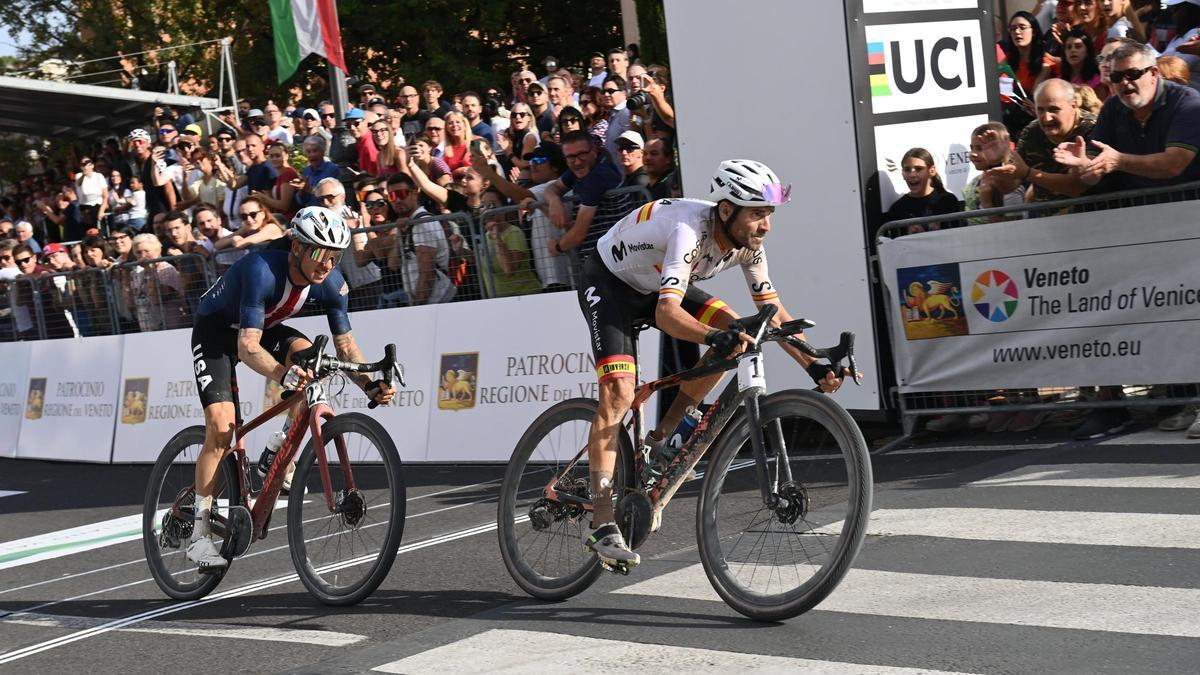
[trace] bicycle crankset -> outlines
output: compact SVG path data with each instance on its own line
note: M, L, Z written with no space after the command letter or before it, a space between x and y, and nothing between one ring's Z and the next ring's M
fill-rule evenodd
M224 539L221 551L221 555L230 561L245 554L253 540L252 532L253 520L248 508L240 506L230 506L224 520ZM214 532L218 529L214 527Z
M637 549L647 538L651 531L653 508L645 493L632 489L622 496L616 504L616 520L621 531L631 549Z
M776 503L773 507L779 521L785 524L791 524L807 515L811 504L808 492L801 484L794 482L786 482L780 486L777 494L778 498Z

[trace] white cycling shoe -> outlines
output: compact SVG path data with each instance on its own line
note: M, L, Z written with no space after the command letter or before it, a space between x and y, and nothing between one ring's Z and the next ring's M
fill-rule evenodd
M630 549L626 543L618 527L613 522L601 526L585 536L583 544L586 548L596 553L600 560L607 565L621 568L624 572L640 563L640 555Z
M202 537L191 542L186 550L186 556L188 560L196 564L201 572L215 571L227 566L228 562L220 553L219 548L211 537Z

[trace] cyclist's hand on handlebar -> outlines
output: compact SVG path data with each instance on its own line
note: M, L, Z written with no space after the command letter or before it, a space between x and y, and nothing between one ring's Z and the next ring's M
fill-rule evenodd
M388 405L397 391L394 386L381 380L375 380L365 391L366 395L375 403L379 405Z
M297 365L292 365L285 373L279 382L285 390L298 390L304 381L312 379L314 375L312 371L301 367Z
M705 338L705 343L712 347L721 357L730 358L738 355L745 351L748 346L753 345L755 339L746 333L735 329L727 330L711 330Z
M833 393L837 391L844 382L845 377L854 375L849 368L842 368L842 372L840 377L835 375L834 368L828 364L815 361L806 368L808 372L823 393ZM857 373L860 378L861 373Z

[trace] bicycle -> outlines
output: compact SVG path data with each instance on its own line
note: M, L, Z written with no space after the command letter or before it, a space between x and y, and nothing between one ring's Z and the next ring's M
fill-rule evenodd
M288 467L309 430L312 436L297 460L286 508L288 541L293 563L305 588L322 603L338 606L353 605L370 595L390 572L403 534L406 496L400 456L389 434L375 419L360 413L334 414L325 392L325 381L336 373L381 373L383 380L405 386L403 371L396 361L396 345L387 344L383 360L365 364L341 361L323 353L329 337L320 335L310 347L295 354L293 360L315 374L301 388L248 423L242 422L235 371L231 379L237 417L234 448L220 462L213 498L210 529L222 541L221 553L231 564L213 571L200 572L184 555L194 527L194 464L204 444L205 428L201 424L183 429L164 446L152 471L143 508L143 544L151 572L161 590L172 599L193 600L205 596L218 585L235 559L244 555L255 540L265 540ZM302 406L254 497L254 464L248 460L244 444L246 434L296 406ZM325 498L306 498L320 493Z
M756 344L734 359L719 359L638 387L625 429L634 433L617 433L618 456L614 480L617 522L631 548L640 547L661 522L661 513L712 445L715 452L705 468L697 512L697 538L702 565L717 594L736 611L756 620L782 620L806 612L826 597L844 577L863 541L871 507L872 476L868 451L860 430L846 411L829 397L813 391L792 389L765 396L765 365L760 348L766 342L785 342L816 358L828 359L839 373L845 358L857 384L860 378L853 357L853 333L845 332L837 346L818 350L793 335L815 324L801 318L767 329L777 307L767 304L757 315L741 320L745 331L756 338ZM630 570L606 565L581 544L592 507L586 462L588 434L598 403L593 399L573 399L553 405L534 421L517 444L503 480L498 517L500 546L506 568L521 588L537 599L562 600L586 590L605 569L624 575ZM642 470L649 458L633 450L644 446L642 406L653 393L680 383L737 368L737 374L706 412L661 476L641 485Z

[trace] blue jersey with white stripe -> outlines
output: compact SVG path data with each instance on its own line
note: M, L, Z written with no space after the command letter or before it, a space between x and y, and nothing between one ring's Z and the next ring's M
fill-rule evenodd
M291 283L288 271L288 250L253 250L232 265L225 273L202 297L197 313L199 318L217 315L234 328L267 329L296 314L305 305L324 307L332 335L341 335L351 331L348 315L348 287L339 269L335 267L321 284L296 286Z

